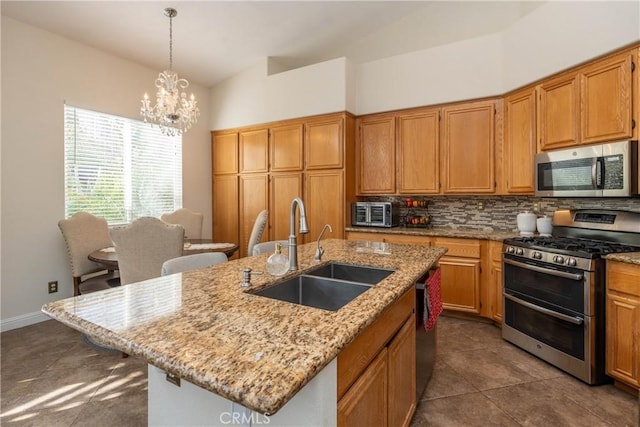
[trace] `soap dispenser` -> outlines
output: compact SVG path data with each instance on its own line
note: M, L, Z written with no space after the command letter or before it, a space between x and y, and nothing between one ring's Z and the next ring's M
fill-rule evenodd
M275 245L275 250L273 254L269 256L267 260L267 264L266 268L269 273L274 276L280 276L284 274L288 271L289 267L289 262L288 257L281 253L281 243L277 242Z

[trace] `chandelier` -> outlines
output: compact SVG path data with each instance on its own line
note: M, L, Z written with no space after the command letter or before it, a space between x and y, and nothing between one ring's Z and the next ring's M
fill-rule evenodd
M154 81L157 89L155 106L151 106L147 93L144 94L140 114L144 117L144 121L160 126L163 134L170 136L181 135L192 127L200 113L193 93L188 97L184 91L189 85L188 81L179 77L172 69L172 19L178 14L174 8L165 8L164 13L169 19L170 23L169 40L169 69L159 73L158 78Z

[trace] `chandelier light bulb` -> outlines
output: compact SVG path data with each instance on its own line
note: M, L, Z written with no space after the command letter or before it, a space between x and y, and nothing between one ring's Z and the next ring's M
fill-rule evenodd
M159 126L164 134L170 136L180 135L189 130L197 120L200 113L195 97L192 92L189 98L184 90L189 86L189 82L185 79L179 77L172 69L172 19L178 14L174 8L165 8L165 14L170 20L169 55L169 69L161 72L155 82L157 90L156 97L156 103L153 107L147 93L144 94L140 112L145 121Z

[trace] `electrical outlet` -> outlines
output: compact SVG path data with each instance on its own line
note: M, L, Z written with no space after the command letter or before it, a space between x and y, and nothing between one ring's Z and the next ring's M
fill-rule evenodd
M54 293L58 292L58 281L52 281L48 282L48 293Z
M538 202L534 202L533 205L533 212L535 213L539 212L539 204Z
M477 209L479 210L483 210L484 208L484 203L481 201L479 201L477 205Z

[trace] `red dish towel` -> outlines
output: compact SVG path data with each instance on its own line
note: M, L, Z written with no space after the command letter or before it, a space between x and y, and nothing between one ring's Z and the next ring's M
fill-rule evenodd
M436 269L428 278L426 284L426 289L424 293L425 297L425 313L429 313L424 318L424 327L426 331L431 330L435 325L438 317L441 313L443 309L442 305L441 290L441 276L440 269Z

